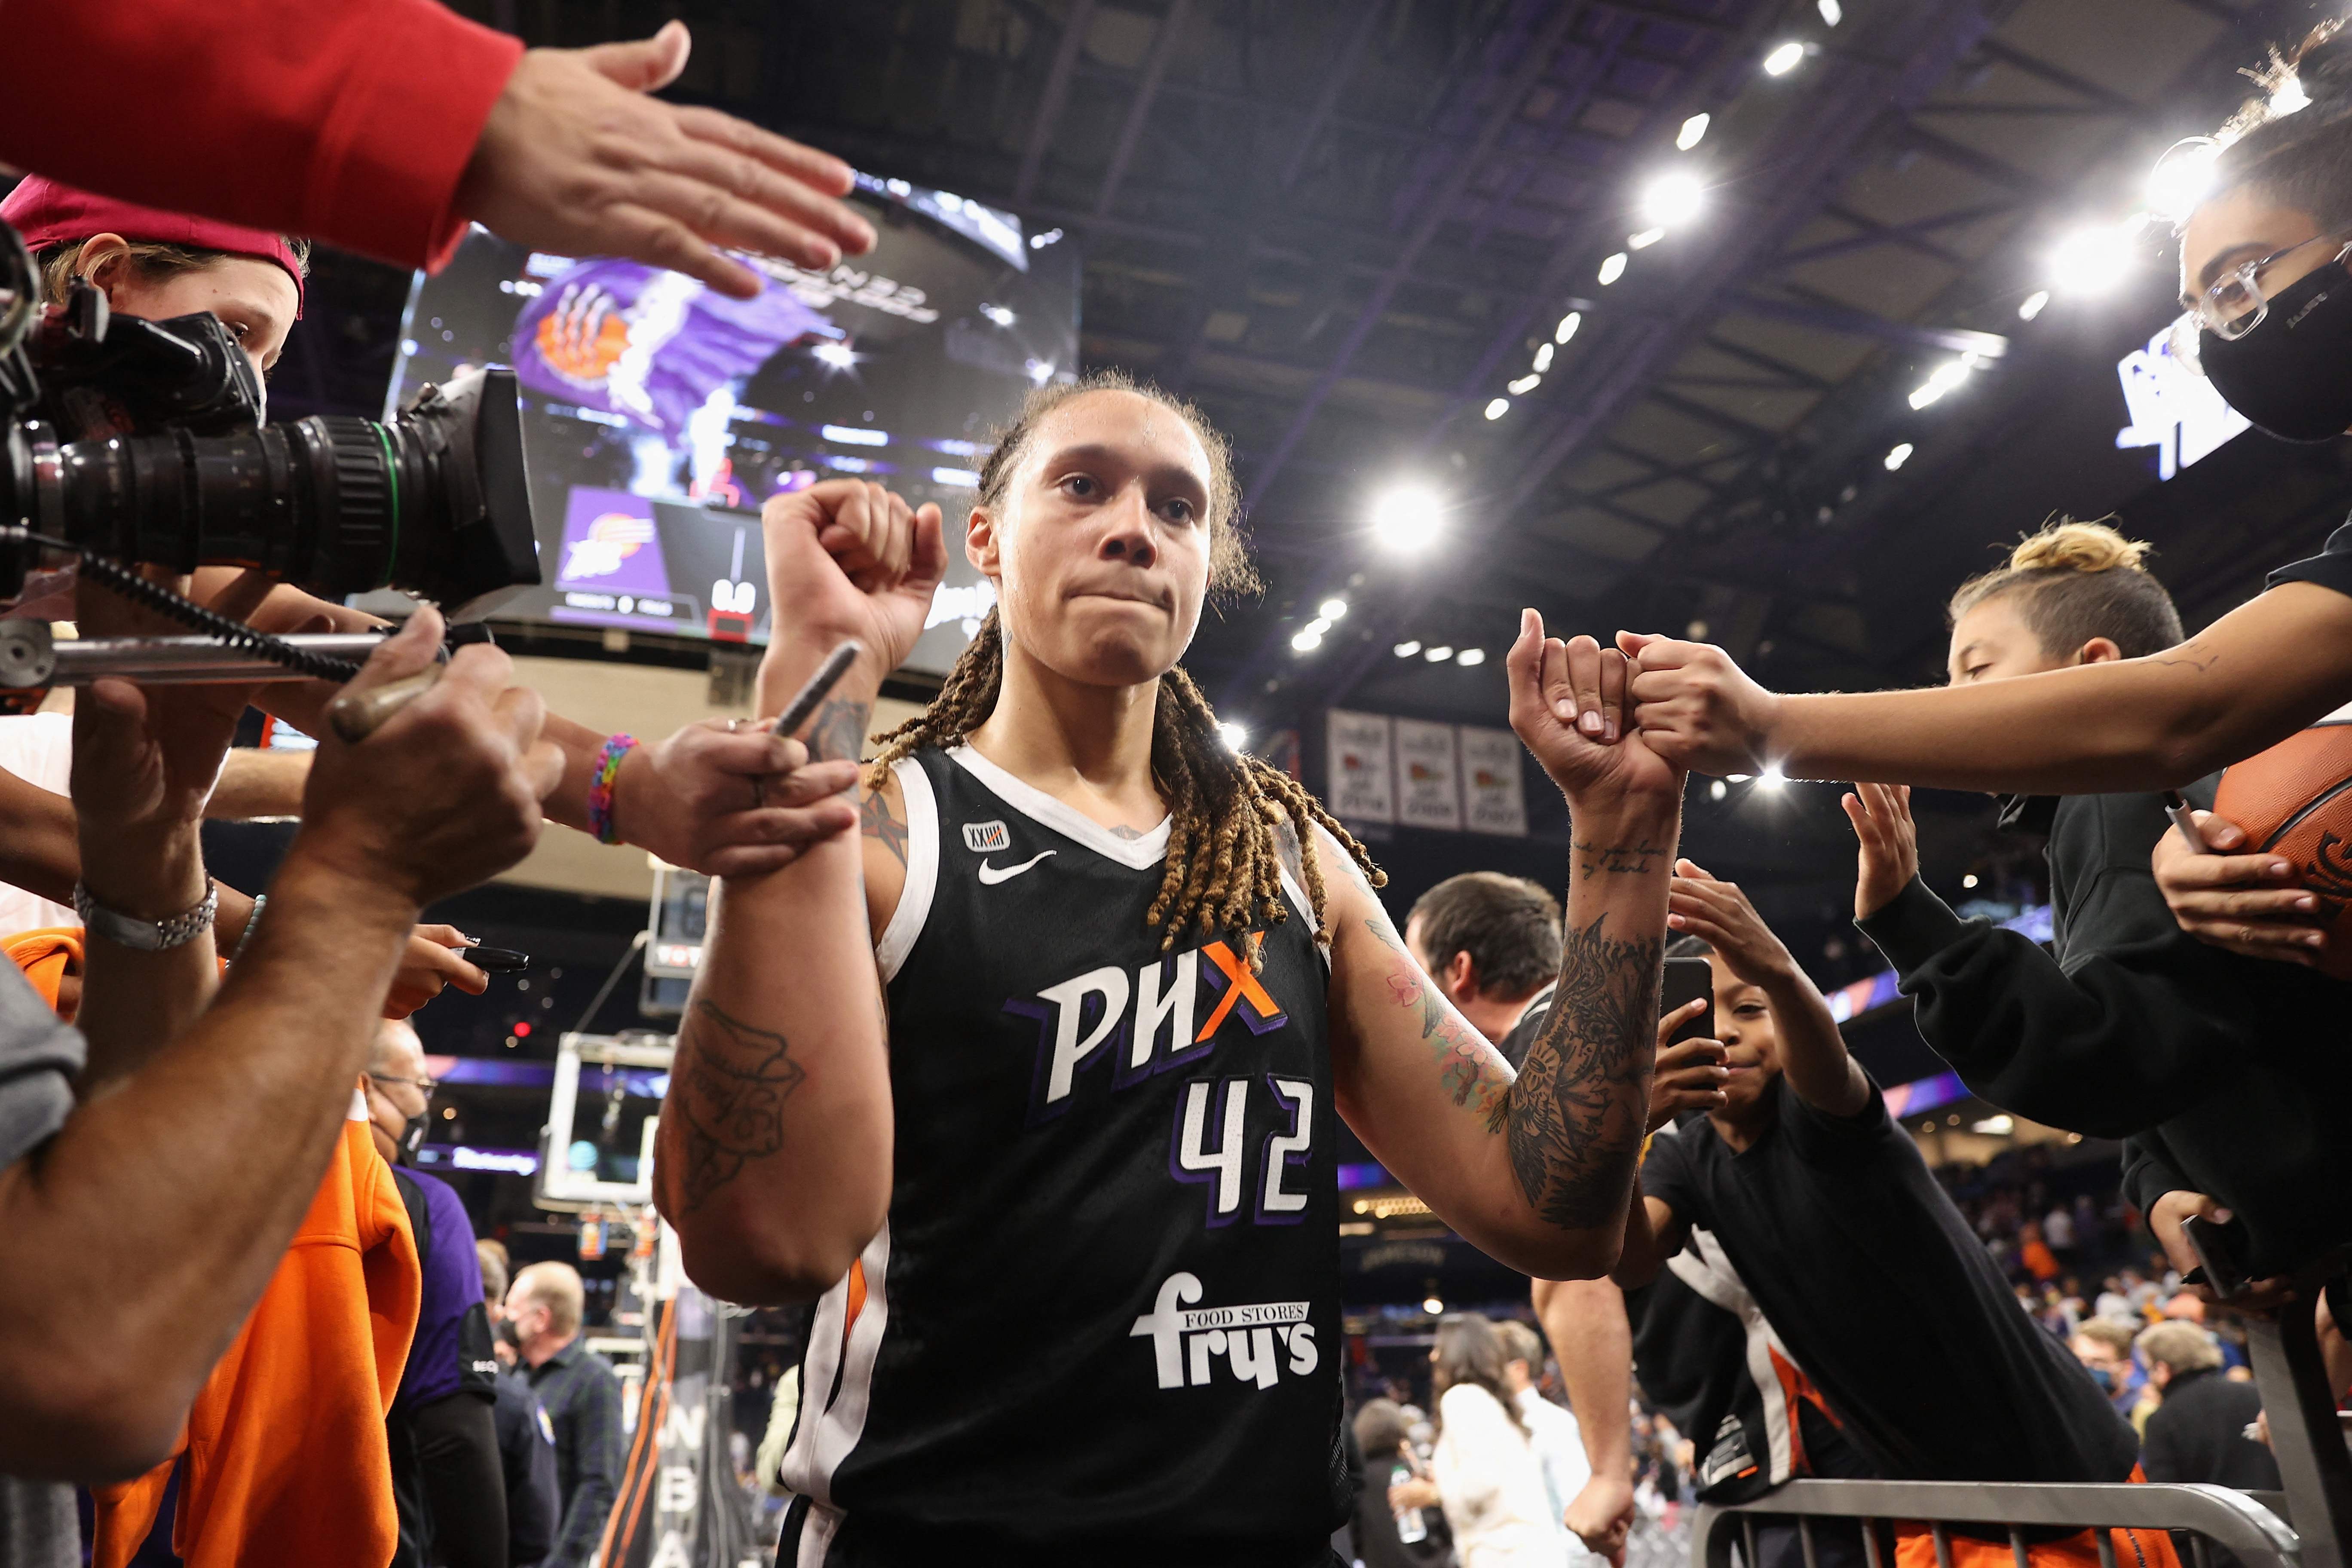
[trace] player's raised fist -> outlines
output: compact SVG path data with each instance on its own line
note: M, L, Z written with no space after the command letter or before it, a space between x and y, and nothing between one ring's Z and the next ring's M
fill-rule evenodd
M1509 714L1514 731L1571 803L1593 794L1679 795L1681 774L1642 743L1628 723L1627 658L1614 648L1603 649L1589 636L1566 641L1547 637L1538 611L1524 609L1520 634L1506 658L1510 685Z
M865 645L877 679L902 662L919 637L945 565L940 514L935 504L915 509L879 484L840 479L769 499L761 513L773 613L771 647L815 647L822 652L853 637Z
M1779 700L1742 671L1723 650L1711 645L1620 632L1617 646L1633 664L1629 689L1633 720L1647 745L1677 766L1703 773L1760 773L1766 765Z

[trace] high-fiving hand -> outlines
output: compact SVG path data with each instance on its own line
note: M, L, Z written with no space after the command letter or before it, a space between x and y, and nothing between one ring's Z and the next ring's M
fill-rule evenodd
M1631 726L1627 687L1628 659L1615 648L1601 648L1592 637L1547 638L1539 613L1525 609L1519 636L1507 655L1510 721L1515 731L1571 803L1586 793L1679 795L1683 770L1655 753Z

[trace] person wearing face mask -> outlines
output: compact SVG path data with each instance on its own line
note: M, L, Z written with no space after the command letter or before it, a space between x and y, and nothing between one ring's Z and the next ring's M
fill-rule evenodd
M2010 680L1878 693L1779 695L1762 689L1715 647L1623 633L1639 729L1654 750L1701 773L1756 773L1773 763L1790 776L2037 794L2083 795L2179 786L2269 747L2352 700L2352 524L2332 534L2323 553L2273 572L2267 591L2175 647L2140 657L2094 661ZM2236 408L2273 435L2294 440L2332 439L2352 426L2352 31L2335 20L2317 27L2261 82L2267 90L2293 77L2298 94L2266 92L2226 128L2209 186L2180 231L2181 344L2193 343L2203 373ZM2177 910L2210 942L2262 954L2311 961L2326 942L2304 918L2317 907L2283 862L2265 856L2202 856L2168 837L2158 875ZM1605 693L1596 685L1568 717L1601 734ZM2235 826L2212 822L2207 837L2224 851L2245 842Z
M2020 1310L2009 1285L1860 1065L1849 1056L1826 1003L1743 894L1684 860L1673 885L1670 924L1687 935L1674 955L1705 954L1713 971L1716 1024L1728 1069L1722 1106L1654 1139L1643 1164L1616 1279L1628 1289L1649 1283L1698 1226L1709 1231L1813 1389L1811 1416L1801 1410L1800 1439L1809 1451L1841 1439L1877 1476L1904 1480L2117 1482L2135 1475L2138 1444L2076 1360ZM1975 1542L1954 1528L1950 1563L1964 1568L2012 1562L2007 1535ZM1967 1373L1922 1399L1911 1370L1922 1342ZM1897 1568L1923 1568L1945 1557L1924 1526L1897 1527ZM2160 1531L2116 1536L2116 1559L2172 1566L2173 1553ZM2038 1561L2089 1562L2094 1542L2043 1532L2033 1547Z
M525 1378L515 1369L514 1326L505 1315L505 1299L510 1284L509 1264L503 1244L486 1238L476 1243L486 1313L489 1321L498 1363L493 1415L504 1479L510 1568L533 1568L553 1549L560 1513L560 1498L552 1423Z
M2169 827L2162 796L2147 793L2011 797L2003 802L2002 825L2047 836L2053 921L2053 952L2017 932L1959 919L1920 880L1906 790L1864 784L1844 800L1862 847L1855 899L1857 923L1896 968L1921 1035L1977 1094L2009 1111L2070 1131L2125 1141L2125 1189L2179 1270L2198 1267L2183 1221L2226 1212L2244 1226L2250 1278L2263 1279L2352 1236L2352 1162L2336 1110L2352 1097L2352 1066L2336 1045L2342 986L2313 972L2262 963L2197 942L2171 915L2149 869L2149 851ZM1949 681L1956 687L2031 680L2042 672L2162 655L2182 634L2169 594L2140 563L2146 550L2105 525L2063 521L2019 544L2006 566L1965 584L1950 601ZM2189 785L2189 798L2210 806L2213 779Z
M412 1228L423 1274L415 1334L385 1424L400 1532L394 1568L421 1568L427 1563L459 1568L501 1568L509 1562L505 1475L494 1417L498 1375L472 1224L459 1197L445 1182L409 1168L429 1126L433 1089L420 1039L405 1021L381 1025L362 1083L376 1151L391 1168Z
M504 1317L531 1388L541 1402L551 1428L562 1507L555 1547L545 1561L546 1568L583 1568L595 1554L616 1495L622 1466L621 1391L618 1378L604 1359L580 1342L585 1293L578 1271L568 1264L550 1261L531 1264L517 1272L507 1294Z

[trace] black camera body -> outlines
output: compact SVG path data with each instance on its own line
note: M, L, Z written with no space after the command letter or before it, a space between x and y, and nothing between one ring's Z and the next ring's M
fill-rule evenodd
M111 315L101 292L78 279L59 310L44 310L31 260L16 232L0 224L0 599L15 596L45 552L60 544L118 561L163 564L184 573L207 563L257 567L329 599L389 586L442 604L454 616L482 613L515 589L541 581L513 374L508 370L474 371L425 391L390 423L338 416L263 424L267 394L250 361L224 323L207 313L152 321Z

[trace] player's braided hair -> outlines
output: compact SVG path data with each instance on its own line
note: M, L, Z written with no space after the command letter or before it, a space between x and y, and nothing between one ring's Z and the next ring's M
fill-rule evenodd
M1281 892L1279 829L1286 822L1297 837L1313 919L1324 935L1326 896L1312 829L1318 825L1344 847L1376 887L1386 880L1360 843L1296 780L1257 758L1237 752L1225 743L1212 707L1180 665L1160 678L1151 744L1153 779L1171 815L1162 884L1147 914L1147 924L1163 931L1163 952L1184 934L1258 930L1287 918ZM1223 597L1258 586L1236 528L1234 483L1225 442L1194 406L1155 387L1108 370L1034 394L1014 424L1001 433L980 474L981 504L1001 509L1023 450L1040 419L1071 398L1095 391L1125 391L1150 398L1183 418L1202 441L1212 465L1210 592ZM1003 629L992 608L926 711L884 735L869 776L869 786L879 788L891 763L924 747L952 747L983 724L995 709L1003 679Z

